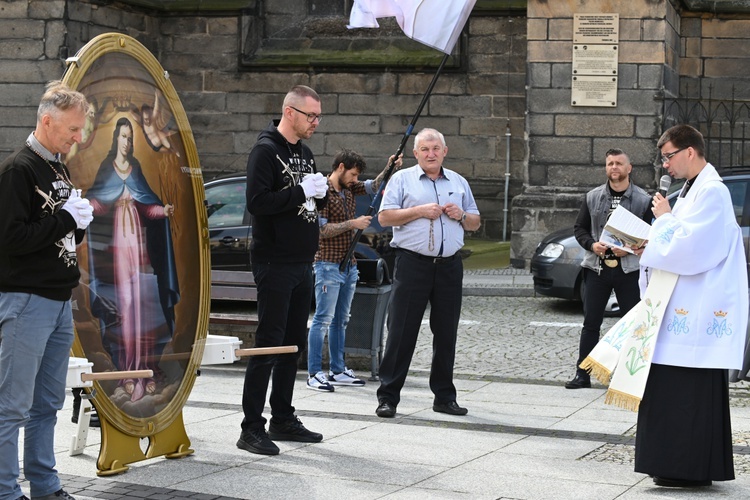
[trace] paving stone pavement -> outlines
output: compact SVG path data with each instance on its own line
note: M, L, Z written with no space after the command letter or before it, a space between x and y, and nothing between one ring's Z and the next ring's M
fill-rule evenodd
M460 402L471 409L465 418L432 413L429 386L431 335L425 319L396 419L380 419L375 416L377 382L369 381L363 389L338 388L334 394L305 390L305 372L299 374L295 394L296 412L309 428L323 433L327 438L321 444L279 443L283 453L277 457L256 456L234 448L242 415L240 398L245 364L204 368L184 409L185 425L196 454L181 460L154 459L134 464L126 474L105 478L96 476L95 465L101 439L98 429L91 429L85 454L73 457L66 455L73 426L69 421L71 398L67 400L57 426L58 468L66 488L79 499L123 499L346 498L420 499L425 498L559 499L750 498L750 390L745 383L731 385L736 481L721 483L704 490L667 490L653 487L647 477L633 472L635 414L602 404L605 388L597 383L592 389L568 391L561 385L573 375L582 316L579 303L534 296L531 277L525 269L466 271L462 313L457 343L455 378ZM604 331L617 319L605 318Z

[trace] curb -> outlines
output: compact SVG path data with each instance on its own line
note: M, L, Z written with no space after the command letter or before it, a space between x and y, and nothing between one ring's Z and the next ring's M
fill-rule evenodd
M496 287L492 288L484 287L469 287L463 287L463 296L486 296L493 297L497 296L516 297L536 297L533 287Z

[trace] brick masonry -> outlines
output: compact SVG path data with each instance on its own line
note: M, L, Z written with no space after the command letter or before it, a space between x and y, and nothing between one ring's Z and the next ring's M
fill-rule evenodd
M617 4L620 21L618 104L616 108L570 107L573 12L612 12L612 2L604 0L529 0L524 10L491 10L495 2L478 0L459 59L450 60L415 128L431 126L445 132L449 148L448 165L467 176L477 197L484 224L476 236L494 239L502 238L507 157L509 161L509 197L513 200L508 222L514 264L526 265L537 243L549 230L571 224L584 191L603 181L603 154L609 147L620 146L632 155L635 182L652 189L659 174L654 144L661 132L662 96L704 96L750 98L746 72L750 15L738 13L718 14L686 11L678 0L636 0ZM16 0L0 2L0 107L0 158L17 148L34 125L35 109L45 82L62 76L65 60L99 33L120 32L133 36L153 52L169 74L191 121L205 180L224 173L241 172L258 132L279 113L284 93L292 84L308 84L320 92L326 117L310 143L324 171L338 148L351 147L366 155L372 176L396 149L441 57L404 37L395 23L384 22L378 36L348 31L342 2L318 2L312 11L307 0L216 2L235 5L234 10L165 11L96 0ZM395 50L404 58L383 56ZM362 67L363 59L381 64ZM416 67L402 61L425 61ZM313 51L325 62L314 62ZM411 141L405 150L409 162Z

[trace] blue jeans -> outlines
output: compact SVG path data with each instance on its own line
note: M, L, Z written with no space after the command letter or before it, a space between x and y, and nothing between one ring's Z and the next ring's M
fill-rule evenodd
M48 495L60 489L61 485L55 469L54 430L57 419L56 413L63 407L69 355L74 336L72 311L70 301L55 301L31 294L2 292L0 296L0 333L2 337L0 344L0 500L15 500L23 494L17 482L19 471L18 437L20 428L25 426L24 449L24 474L30 485L32 497Z
M322 370L322 353L324 337L328 334L330 369L335 373L339 373L345 370L344 354L346 329L349 321L351 305L354 295L358 278L358 270L356 265L350 266L342 273L339 269L339 263L320 261L314 263L316 309L309 332L308 341L308 372L312 375Z

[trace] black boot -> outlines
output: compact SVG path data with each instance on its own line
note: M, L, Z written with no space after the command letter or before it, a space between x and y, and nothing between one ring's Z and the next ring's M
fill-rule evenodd
M590 376L586 373L581 374L580 372L577 372L576 376L565 384L565 389L571 389L590 388L591 386Z

